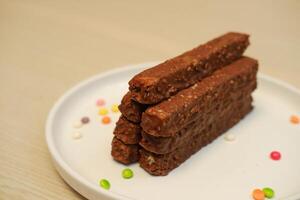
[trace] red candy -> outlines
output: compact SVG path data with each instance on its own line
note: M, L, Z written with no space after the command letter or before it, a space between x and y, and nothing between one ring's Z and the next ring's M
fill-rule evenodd
M277 151L272 151L270 154L270 158L273 160L280 160L281 158L281 153Z

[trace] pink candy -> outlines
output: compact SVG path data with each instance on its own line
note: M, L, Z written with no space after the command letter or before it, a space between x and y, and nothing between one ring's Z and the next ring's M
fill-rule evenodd
M104 99L98 99L96 103L97 106L104 106L105 104L105 103Z

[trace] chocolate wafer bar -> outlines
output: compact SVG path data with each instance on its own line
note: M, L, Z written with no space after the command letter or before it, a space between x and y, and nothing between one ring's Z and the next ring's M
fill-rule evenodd
M125 144L120 140L116 137L114 137L112 141L112 147L111 154L114 160L127 165L138 161L140 156L139 153L139 145L137 144Z
M227 95L233 90L237 90L244 87L255 80L258 67L257 61L248 57L242 57L242 58L225 67L218 70L208 77L188 88L181 91L167 100L149 108L143 113L142 117L141 126L144 132L157 137L170 137L174 135L190 123L197 120L201 115L201 111L206 107L210 107L214 104L220 104Z
M153 136L142 131L142 139L139 144L146 150L158 154L164 154L169 153L173 151L180 146L191 141L192 138L199 134L205 129L207 125L213 123L213 121L220 116L225 114L229 112L228 109L232 109L231 105L238 101L251 101L251 95L252 91L256 88L256 79L250 83L244 88L240 88L235 91L231 91L220 103L216 103L209 107L205 107L201 112L201 116L195 121L189 124L178 132L177 132L175 136L171 137L159 137Z
M144 104L154 104L160 102L181 90L190 86L210 75L216 70L240 58L249 44L248 35L234 32L231 32L212 40L205 44L191 50L165 62L144 71L138 74L131 79L129 83L129 89L132 93L132 98L138 102Z
M117 120L116 126L113 133L114 133L115 136L124 143L127 144L138 144L140 140L141 136L141 128L139 125L129 121L122 115L121 115L118 121Z
M231 108L223 112L208 124L207 124L203 130L199 130L199 134L194 135L190 140L170 153L164 154L156 154L148 151L144 149L140 149L140 156L139 162L141 167L151 174L157 176L162 176L166 175L175 168L181 164L191 156L205 146L210 143L223 133L229 129L237 123L248 113L252 110L251 100L249 97L236 103L232 103L229 107Z
M119 109L120 111L126 118L128 120L135 123L139 123L141 119L142 112L146 109L146 105L143 105L139 103L132 100L132 96L131 92L127 92L122 99L120 106L119 104Z

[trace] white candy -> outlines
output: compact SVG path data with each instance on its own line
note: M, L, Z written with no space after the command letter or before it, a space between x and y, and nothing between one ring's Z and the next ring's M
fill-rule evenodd
M83 135L79 132L73 132L72 137L74 139L80 139L82 136Z
M236 138L234 134L231 134L229 133L225 135L224 139L227 141L234 141Z
M76 121L73 123L73 127L76 128L81 128L83 125L84 124L80 121Z

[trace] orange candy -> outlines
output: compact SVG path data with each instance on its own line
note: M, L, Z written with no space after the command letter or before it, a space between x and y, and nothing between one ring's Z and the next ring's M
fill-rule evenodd
M265 199L265 195L263 191L259 189L255 189L254 191L253 189L252 196L254 199L255 200L264 200Z
M102 119L102 123L105 124L109 124L111 121L110 117L106 116L105 115Z
M298 117L294 115L293 114L290 118L290 122L294 124L299 124L300 122L300 121L299 117Z

